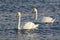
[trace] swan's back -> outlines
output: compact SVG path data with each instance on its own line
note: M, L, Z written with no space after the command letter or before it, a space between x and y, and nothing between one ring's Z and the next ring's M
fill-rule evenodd
M37 23L36 25L32 22L27 22L24 26L23 28L26 29L34 29L39 26L38 25Z
M51 22L53 19L50 17L43 17L42 22L44 21L45 22Z
M50 17L47 17L43 16L45 17L40 17L39 21L42 23L50 23L54 22L54 19Z

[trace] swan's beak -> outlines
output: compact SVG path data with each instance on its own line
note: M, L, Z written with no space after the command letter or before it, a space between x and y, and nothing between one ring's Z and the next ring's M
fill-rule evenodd
M17 17L21 16L21 13L19 11L17 14Z
M37 12L37 8L33 8L32 11L33 12L37 13L35 12Z

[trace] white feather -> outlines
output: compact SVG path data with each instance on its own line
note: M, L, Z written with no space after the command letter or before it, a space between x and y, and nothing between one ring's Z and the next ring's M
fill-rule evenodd
M21 14L22 13L18 12L18 27L19 31L20 29L36 29L38 26L38 24L33 24L35 23L28 21L30 22L26 22L24 26L22 27L24 28L21 28L20 21L21 23L20 19L21 21Z

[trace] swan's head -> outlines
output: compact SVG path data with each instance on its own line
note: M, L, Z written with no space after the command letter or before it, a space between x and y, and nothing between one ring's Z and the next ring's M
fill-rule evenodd
M21 15L21 13L19 11L17 15L19 18Z
M34 8L33 11L34 12L36 13L37 12L37 8Z

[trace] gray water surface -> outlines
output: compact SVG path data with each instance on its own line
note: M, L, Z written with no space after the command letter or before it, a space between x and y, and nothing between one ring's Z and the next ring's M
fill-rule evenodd
M0 0L0 40L60 40L60 0ZM39 14L38 19L43 16L49 16L56 19L54 23L52 24L48 24L38 23L39 25L38 29L29 31L29 32L24 30L18 31L17 29L18 23L17 25L18 20L17 16L17 12L21 12L22 14L21 22L21 26L24 26L24 23L28 21L32 21L33 23L34 19L34 13L32 11L33 7L34 9L36 7L38 10L38 16Z

